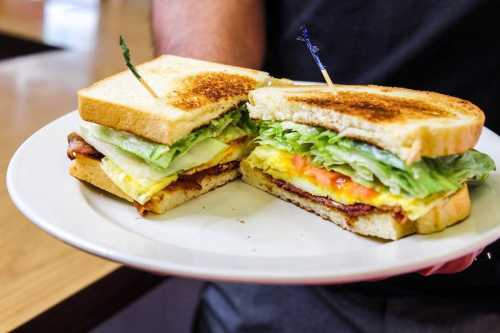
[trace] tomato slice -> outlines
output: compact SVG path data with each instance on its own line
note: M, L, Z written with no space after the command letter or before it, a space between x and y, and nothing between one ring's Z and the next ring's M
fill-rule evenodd
M323 169L308 165L304 172L305 176L310 176L315 178L320 184L330 187L334 185L336 180L340 177L342 176L337 173L328 171L328 170Z
M296 171L303 172L304 170L304 169L308 164L307 159L299 155L294 155L292 158L292 162L293 166L298 170Z
M319 183L325 186L333 186L338 179L345 177L340 174L335 172L329 171L325 169L316 167L310 164L307 158L299 155L294 155L292 158L292 163L295 168L298 172L307 176L312 177Z
M349 193L358 198L371 198L377 195L377 192L369 188L354 182L348 177L336 172L328 170L311 165L308 159L299 155L294 155L292 158L292 163L298 173L314 178L318 183L326 187L334 187L339 190L344 189L349 191Z
M349 185L349 190L354 196L364 198L372 198L377 195L377 192L369 188L351 181Z

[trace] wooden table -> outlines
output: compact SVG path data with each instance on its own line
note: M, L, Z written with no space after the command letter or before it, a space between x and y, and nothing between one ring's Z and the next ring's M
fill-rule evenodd
M0 268L0 331L5 331L15 327L91 283L116 269L118 265L80 252L54 239L40 230L24 218L11 203L5 184L5 175L0 177ZM2 145L0 152L0 173L4 175L10 158L18 146L37 129L67 112L75 109L75 91L89 82L86 57L66 52L43 54L0 63L0 123L2 127L0 138Z
M8 331L24 323L118 269L118 264L95 257L72 248L44 233L24 218L13 205L6 190L5 174L10 158L20 144L36 130L53 120L77 108L76 91L98 79L123 69L123 65L117 43L119 33L128 35L133 57L140 62L152 57L151 39L149 35L148 8L138 1L102 2L100 10L99 29L94 42L76 51L61 51L38 54L0 62L0 143L0 332ZM0 0L0 31L44 41L43 18L40 14L40 2ZM73 47L61 43L63 47Z

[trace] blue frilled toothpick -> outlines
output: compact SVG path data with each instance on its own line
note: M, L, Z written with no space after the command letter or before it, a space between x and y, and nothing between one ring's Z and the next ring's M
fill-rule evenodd
M297 40L304 42L311 55L319 68L326 82L331 89L335 91L335 87L325 67L322 63L319 57L318 52L319 54L319 49L317 46L313 45L309 37L309 33L306 26L300 26L300 34L297 38Z

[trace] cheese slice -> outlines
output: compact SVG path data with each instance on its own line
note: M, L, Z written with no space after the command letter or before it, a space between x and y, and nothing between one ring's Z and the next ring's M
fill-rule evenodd
M152 196L178 179L177 174L165 177L158 181L150 179L142 179L138 180L131 175L127 173L109 158L105 156L101 161L101 168L111 180L116 185L125 193L139 203L143 204L150 200Z

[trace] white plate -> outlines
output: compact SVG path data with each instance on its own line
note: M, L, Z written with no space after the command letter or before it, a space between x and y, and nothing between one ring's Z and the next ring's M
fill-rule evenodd
M44 127L23 143L11 160L7 175L8 190L17 207L38 226L59 239L96 255L149 271L207 279L269 283L337 283L373 279L412 271L461 256L490 243L500 237L500 172L493 173L486 184L472 191L473 208L471 218L440 233L429 235L414 235L395 242L384 242L355 235L290 204L237 181L227 185L160 216L141 218L132 206L81 183L68 175L69 161L65 155L67 134L78 127L78 114L73 112ZM477 148L493 157L500 167L500 137L485 128Z

